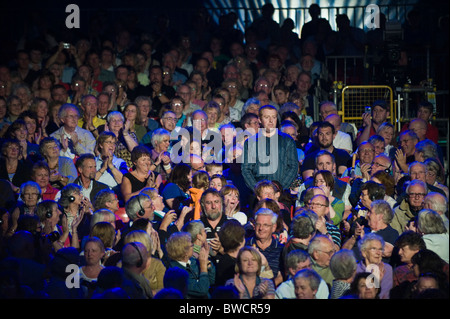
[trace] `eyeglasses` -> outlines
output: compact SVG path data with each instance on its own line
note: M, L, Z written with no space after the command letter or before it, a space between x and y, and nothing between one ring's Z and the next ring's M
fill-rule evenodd
M40 194L38 193L23 193L22 196L31 197L36 197Z
M410 141L412 140L410 139L403 139L405 140L401 140L400 143L401 144L405 144L409 142Z
M383 165L377 162L373 162L372 166L386 168L388 168L388 166Z
M193 171L198 171L205 170L205 165L202 166L198 168L192 168Z
M316 206L323 207L327 207L327 205L325 204L311 202L310 204L309 202L309 206L313 207Z
M173 107L176 106L183 106L183 104L179 103L174 103L170 105Z
M411 197L417 198L424 197L428 194L422 193L410 193L408 195Z
M228 85L228 88L235 88L238 86L234 85Z
M263 88L267 88L270 86L267 84L259 84L258 87L262 88L265 87Z
M365 150L360 150L361 153L365 154L368 153L366 154L371 153L372 153L375 151L372 149L363 149Z
M378 252L383 252L384 250L384 248L381 248L371 247L367 249L372 252L380 251Z
M176 118L170 117L163 117L162 119L166 120L170 122L175 122L178 120Z

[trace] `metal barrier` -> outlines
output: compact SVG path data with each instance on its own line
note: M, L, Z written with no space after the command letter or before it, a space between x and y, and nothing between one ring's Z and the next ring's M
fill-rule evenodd
M365 111L365 106L372 106L373 102L377 100L383 100L387 102L390 109L390 113L388 118L392 124L395 124L396 115L396 111L394 107L394 103L393 92L390 86L382 85L374 85L360 86L357 85L353 86L346 86L342 89L341 96L341 108L339 112L343 122L352 122L356 127L360 127L362 124L362 115Z

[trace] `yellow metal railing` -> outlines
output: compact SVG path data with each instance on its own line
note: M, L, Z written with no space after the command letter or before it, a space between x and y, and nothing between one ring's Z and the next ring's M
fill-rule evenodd
M342 90L341 97L342 101L340 113L343 122L347 122L354 123L356 127L360 127L362 124L362 116L365 111L366 106L372 106L373 102L377 100L384 100L389 106L389 119L391 123L395 125L396 109L394 106L394 99L391 87L384 85L359 85L355 86L345 86Z

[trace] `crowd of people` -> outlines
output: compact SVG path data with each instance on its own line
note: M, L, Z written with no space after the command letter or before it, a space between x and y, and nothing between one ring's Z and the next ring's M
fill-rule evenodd
M359 54L366 34L349 26L345 13L338 16L339 32L333 32L315 4L310 7L312 21L304 25L300 36L292 32L293 24L288 18L281 27L272 18L273 6L264 4L262 14L244 34L233 27L236 17L233 13L222 16L224 27L213 33L203 47L187 32L171 43L169 37L136 40L138 35L122 29L114 39L104 38L98 47L85 36L73 44L62 41L28 43L16 52L15 59L0 64L0 194L0 298L85 299L438 299L449 297L449 251L448 188L445 177L443 152L438 143L438 129L431 124L433 105L424 99L418 103L416 116L398 131L392 123L389 101L373 100L370 113L362 113L362 127L342 122L337 105L314 89L331 83L323 58L328 54ZM68 282L67 266L74 266L75 276Z

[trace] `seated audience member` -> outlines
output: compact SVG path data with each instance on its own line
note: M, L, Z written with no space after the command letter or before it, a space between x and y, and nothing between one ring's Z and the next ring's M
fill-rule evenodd
M433 251L447 263L449 263L449 235L445 227L444 223L442 219L437 212L427 209L425 209L420 211L417 217L417 222L416 226L417 230L422 236L427 248L428 249Z
M318 275L316 271L312 269L305 269L298 271L295 275L293 279L295 291L296 299L317 299L316 295L318 291L320 285L321 279L320 275Z
M357 261L352 251L345 249L341 249L333 255L330 261L330 268L335 278L333 281L333 283L330 294L330 299L339 299L349 293L351 284L356 274L357 270Z
M143 276L147 279L152 290L152 294L154 295L163 288L163 280L166 269L161 260L152 256L157 248L154 246L159 243L152 241L152 238L147 231L141 230L135 230L128 233L124 239L124 243L125 245L132 242L139 242L145 246L148 254L147 268L143 272Z
M43 161L38 161L33 165L31 173L31 180L35 182L40 186L42 193L42 200L55 200L55 197L58 192L58 189L54 188L50 185L50 170L47 163Z
M401 202L394 210L394 217L390 224L392 228L393 228L399 232L399 234L403 233L407 228L409 222L415 219L419 212L424 206L424 199L428 192L427 185L423 181L417 180L412 180L406 188L406 193L407 197L401 201Z
M375 284L375 280L372 273L368 272L360 272L355 275L354 279L351 284L349 298L362 299L380 299L380 292L381 290L379 286ZM367 285L367 280L371 280L372 285Z
M246 243L247 246L253 246L259 250L266 258L273 272L275 283L280 284L282 281L282 266L281 254L284 246L272 236L276 229L278 216L271 210L267 208L260 208L255 214L255 234L252 238L247 238Z
M63 126L50 135L58 140L62 148L59 155L68 157L72 159L83 154L89 153L94 155L95 139L91 132L78 126L78 122L80 115L78 108L72 104L65 104L61 106L57 117L63 122Z
M375 281L379 283L380 287L380 299L389 299L389 293L393 286L393 271L392 266L382 261L382 255L384 248L384 240L379 236L373 233L365 234L359 242L358 245L362 258L357 267L357 273L369 271L374 274Z
M428 193L424 200L424 209L430 209L438 213L442 219L446 228L448 233L449 227L449 220L447 216L448 212L448 199L443 195L439 193L433 192L429 192L431 193Z
M166 248L170 261L168 268L178 267L188 271L189 275L187 291L186 297L190 298L201 299L209 298L209 289L214 283L216 271L214 266L209 259L209 246L205 241L205 245L201 248L198 259L193 257L193 246L190 234L185 232L178 232L171 235L166 244Z
M308 247L308 252L310 256L312 265L311 268L315 270L325 281L329 287L332 287L333 280L335 279L333 275L329 266L331 258L335 252L334 242L326 236L319 234L314 237L311 241Z
M80 185L82 188L82 194L92 202L93 202L96 195L100 190L105 189L109 189L108 185L102 183L95 180L96 172L97 174L96 167L95 158L93 154L82 154L76 161L75 165L80 176L75 179L74 183Z
M276 290L276 299L294 299L296 298L294 285L293 278L297 272L303 269L311 269L311 262L309 254L305 251L300 249L296 249L289 252L284 260L285 264L286 274L287 279L278 286ZM329 289L325 281L321 278L317 293L316 294L316 299L329 299Z
M301 169L304 180L311 176L317 164L317 157L325 151L333 155L335 160L334 165L333 173L338 177L342 175L348 167L348 162L350 161L350 157L349 153L343 150L333 147L333 141L337 134L335 129L333 125L327 122L322 122L318 125L317 132L317 145L314 150L306 151L305 154L306 157Z
M426 245L421 235L413 231L405 231L398 237L395 243L395 247L398 255L400 259L400 263L394 267L393 279L394 283L394 287L400 285L403 281L408 281L412 282L418 279L418 274L415 274L414 267L412 262L412 258L415 254L421 250L426 249Z
M96 146L96 153L99 152L95 159L97 172L95 178L99 182L105 184L115 191L116 195L121 195L120 188L120 184L122 183L123 175L129 171L125 161L115 156L114 152L116 148L117 139L113 132L105 131L98 136Z
M225 284L226 286L231 285L237 289L239 293L239 299L275 299L275 287L273 281L265 277L264 273L270 271L270 267L263 255L255 248L246 246L240 249L236 259L235 277L229 280ZM248 267L248 260L252 260L256 263L254 267Z
M245 229L237 220L231 219L225 222L218 233L219 239L223 248L224 254L217 254L213 261L216 268L215 286L221 286L225 285L226 281L233 278L235 273L236 259L239 251L245 244Z

